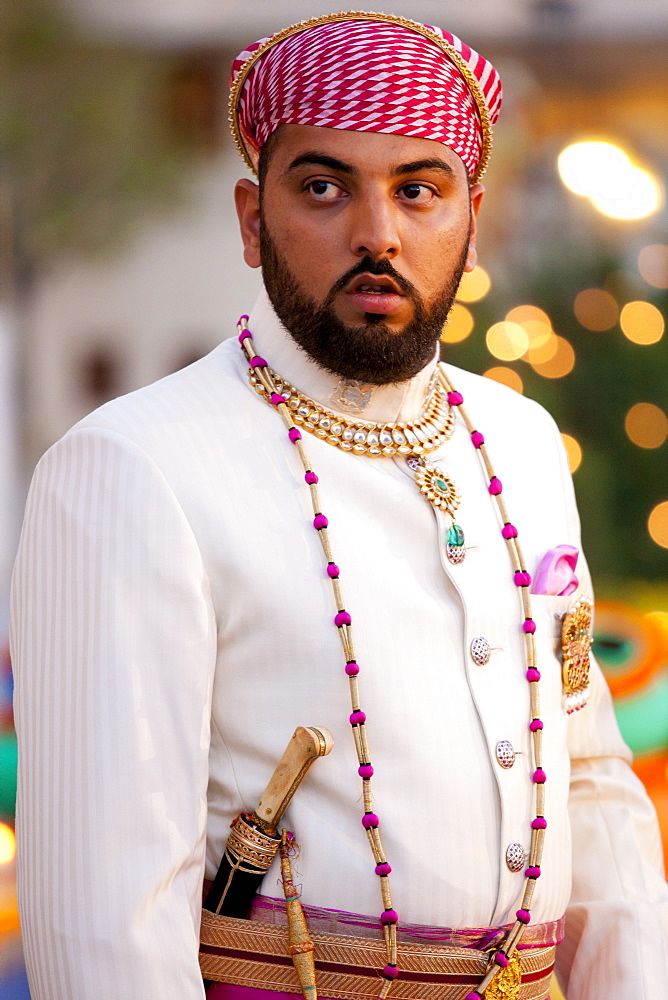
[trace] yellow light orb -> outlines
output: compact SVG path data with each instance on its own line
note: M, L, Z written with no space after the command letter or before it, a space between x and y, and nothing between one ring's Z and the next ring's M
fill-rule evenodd
M572 370L575 364L575 353L570 343L560 336L555 336L556 342L556 351L553 357L543 362L530 361L536 373L546 378L554 379L563 377L569 374Z
M535 320L525 320L522 325L528 336L529 340L529 351L538 349L545 346L556 338L552 327L541 321Z
M14 860L16 852L16 843L14 831L6 824L0 822L0 864L6 864Z
M462 302L472 303L481 300L488 292L491 286L491 280L486 270L477 264L471 272L464 272L457 293L456 298Z
M584 141L572 144L562 151L558 158L558 171L563 183L576 194L587 197L598 211L612 219L629 220L644 218L658 210L662 202L662 192L658 183L650 173L634 163L624 151L613 143L600 141Z
M492 325L487 332L486 337L487 348L492 355L500 360L510 361L519 359L529 349L529 338L523 327L516 323L504 321Z
M555 333L550 329L548 335L539 342L529 348L524 358L530 365L545 364L555 358L559 348L559 339Z
M483 372L483 376L487 378L498 382L505 385L521 394L523 391L523 383L519 374L512 369L505 366L495 366Z
M574 304L574 313L579 323L586 329L597 332L609 330L615 325L619 316L619 307L613 295L603 289L591 288L582 291L577 295Z
M668 418L662 409L653 404L641 402L631 407L625 417L625 431L630 440L638 446L647 449L652 449L660 447L668 436Z
M562 433L561 436L566 450L571 473L574 473L581 465L583 454L581 446L577 440L572 436L566 433Z
M648 519L648 529L650 536L655 543L661 547L668 548L668 501L663 501L655 506L651 512Z
M630 162L626 154L612 143L603 141L583 141L569 145L559 154L557 162L559 175L566 187L574 193L588 197L595 197L603 178L606 183L621 183L625 178Z
M551 328L551 322L549 317L545 311L538 307L530 304L522 304L511 309L505 317L506 321L516 323L523 326L527 322L539 322Z
M443 328L440 338L442 342L451 344L460 342L466 339L470 334L474 327L474 319L472 313L464 306L458 303L454 303L449 313L447 322Z
M622 308L620 316L620 325L625 336L634 343L641 345L650 345L658 342L662 338L665 327L664 319L660 311L651 303L644 301L633 301L628 303Z
M668 245L662 244L652 244L641 249L638 258L638 268L641 275L648 284L661 289L668 289Z

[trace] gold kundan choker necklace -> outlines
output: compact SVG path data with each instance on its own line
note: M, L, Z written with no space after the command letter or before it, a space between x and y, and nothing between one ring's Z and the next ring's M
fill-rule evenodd
M294 422L307 431L346 451L372 456L412 455L417 456L427 454L446 442L452 435L455 423L454 412L440 379L435 376L430 385L425 406L420 417L413 421L386 423L352 420L330 410L305 395L269 368L269 373L278 391L285 399ZM249 380L257 392L271 402L265 386L252 367L249 371Z

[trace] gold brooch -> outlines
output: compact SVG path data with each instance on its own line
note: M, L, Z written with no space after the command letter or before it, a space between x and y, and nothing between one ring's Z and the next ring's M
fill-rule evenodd
M582 599L577 605L563 616L562 631L562 649L563 657L562 668L563 702L565 710L569 714L584 707L589 697L590 651L592 643L591 631L592 619L592 603Z

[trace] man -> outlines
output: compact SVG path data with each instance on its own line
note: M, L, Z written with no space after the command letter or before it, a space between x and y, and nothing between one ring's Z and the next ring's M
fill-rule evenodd
M600 671L587 654L589 579L579 549L578 519L558 431L540 407L503 387L437 362L437 341L462 273L475 265L476 218L501 83L491 65L451 35L381 14L320 17L250 47L235 64L232 100L234 135L261 182L240 181L235 194L247 264L262 268L266 290L234 338L188 369L100 409L78 424L41 460L31 491L15 576L13 639L20 746L20 898L33 1000L196 1000L204 995L197 955L203 877L213 878L234 817L255 805L295 725L325 724L336 744L300 786L285 820L301 845L295 873L315 947L322 996L547 997L554 943L568 1000L661 996L668 978L668 901L652 807L631 772ZM278 976L288 952L275 866L265 878L253 915L220 940L218 998L296 992L296 981ZM348 958L318 959L331 931ZM278 923L278 955L268 953L266 921Z

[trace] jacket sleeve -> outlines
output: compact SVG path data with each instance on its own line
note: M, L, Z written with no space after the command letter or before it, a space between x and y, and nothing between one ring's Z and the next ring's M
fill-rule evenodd
M197 1000L204 997L197 957L205 840L211 690L216 656L215 622L202 557L186 518L162 473L140 448L114 431L79 426L43 457L32 482L13 580L11 636L19 755L17 830L19 841L19 901L32 1000Z
M616 722L611 695L599 667L592 656L590 700L586 707L569 718L569 750L571 761L569 812L572 834L573 887L566 919L566 938L556 951L560 982L569 1000L653 1000L665 994L668 982L668 889L664 877L660 836L655 811L641 782L630 769L631 753L623 741ZM562 463L562 482L573 537L579 540L579 523L570 474L564 459ZM581 555L577 569L582 592L592 594L588 568Z

